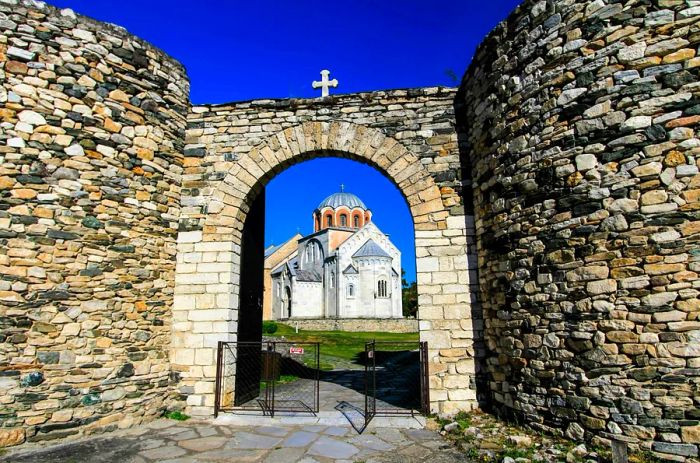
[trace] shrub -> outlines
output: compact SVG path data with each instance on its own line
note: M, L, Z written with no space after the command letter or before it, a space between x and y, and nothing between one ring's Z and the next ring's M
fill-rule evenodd
M263 321L263 323L262 330L264 334L273 334L278 330L278 326L276 322L272 321Z
M171 411L166 413L163 415L167 418L179 421L184 421L190 418L191 417L179 411Z

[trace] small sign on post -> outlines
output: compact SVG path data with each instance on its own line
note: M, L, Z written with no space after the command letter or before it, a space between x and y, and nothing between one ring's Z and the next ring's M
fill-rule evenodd
M289 348L289 353L292 354L300 355L304 354L304 348L302 347L297 347L293 346Z
M367 354L368 358L374 358L374 352L373 350L369 350Z

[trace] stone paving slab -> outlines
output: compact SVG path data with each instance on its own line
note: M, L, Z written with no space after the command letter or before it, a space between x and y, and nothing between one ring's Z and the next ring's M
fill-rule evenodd
M316 440L318 438L318 434L313 432L305 431L297 431L292 434L286 439L282 442L281 446L285 448L294 447L305 447Z
M306 424L223 425L214 421L177 422L170 420L159 420L149 424L127 430L89 437L58 445L19 449L3 455L3 462L12 463L211 463L242 463L249 462L278 463L325 463L388 462L417 463L430 459L432 463L470 462L465 456L460 454L437 433L422 429L380 428L369 429L359 436L350 426Z
M308 452L310 455L325 457L335 460L340 459L348 459L360 451L357 447L339 440L324 436L318 439L310 448Z
M214 420L214 424L225 426L244 426L255 425L261 427L272 426L305 425L309 426L316 425L327 427L343 427L347 429L348 419L341 412L337 411L319 411L315 416L309 413L299 414L277 414L273 417L265 416L258 414L232 414L224 413ZM425 417L416 415L417 416L375 416L372 420L368 429L378 428L421 429L425 427L426 423Z

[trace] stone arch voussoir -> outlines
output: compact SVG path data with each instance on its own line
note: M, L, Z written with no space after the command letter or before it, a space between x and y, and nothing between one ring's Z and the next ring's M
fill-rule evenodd
M311 121L275 133L243 155L229 171L214 196L213 201L222 202L241 211L243 221L247 210L247 201L258 193L270 179L291 165L312 158L317 153L332 153L372 165L392 180L406 198L415 223L438 222L446 217L441 199L439 188L418 158L397 140L384 134L380 130L347 122L337 121L327 122ZM217 225L216 206L207 217L206 225Z

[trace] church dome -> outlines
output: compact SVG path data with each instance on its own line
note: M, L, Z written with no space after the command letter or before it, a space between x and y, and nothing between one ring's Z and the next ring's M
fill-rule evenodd
M313 212L314 228L314 233L329 228L337 228L347 230L357 230L363 227L372 220L372 212L367 207L363 201L355 195L344 191L344 185L340 185L340 191L332 194L324 199Z
M340 191L329 196L320 203L317 209L322 209L325 207L330 207L336 210L338 207L345 206L349 208L349 209L360 208L367 211L368 209L361 199L354 194Z

